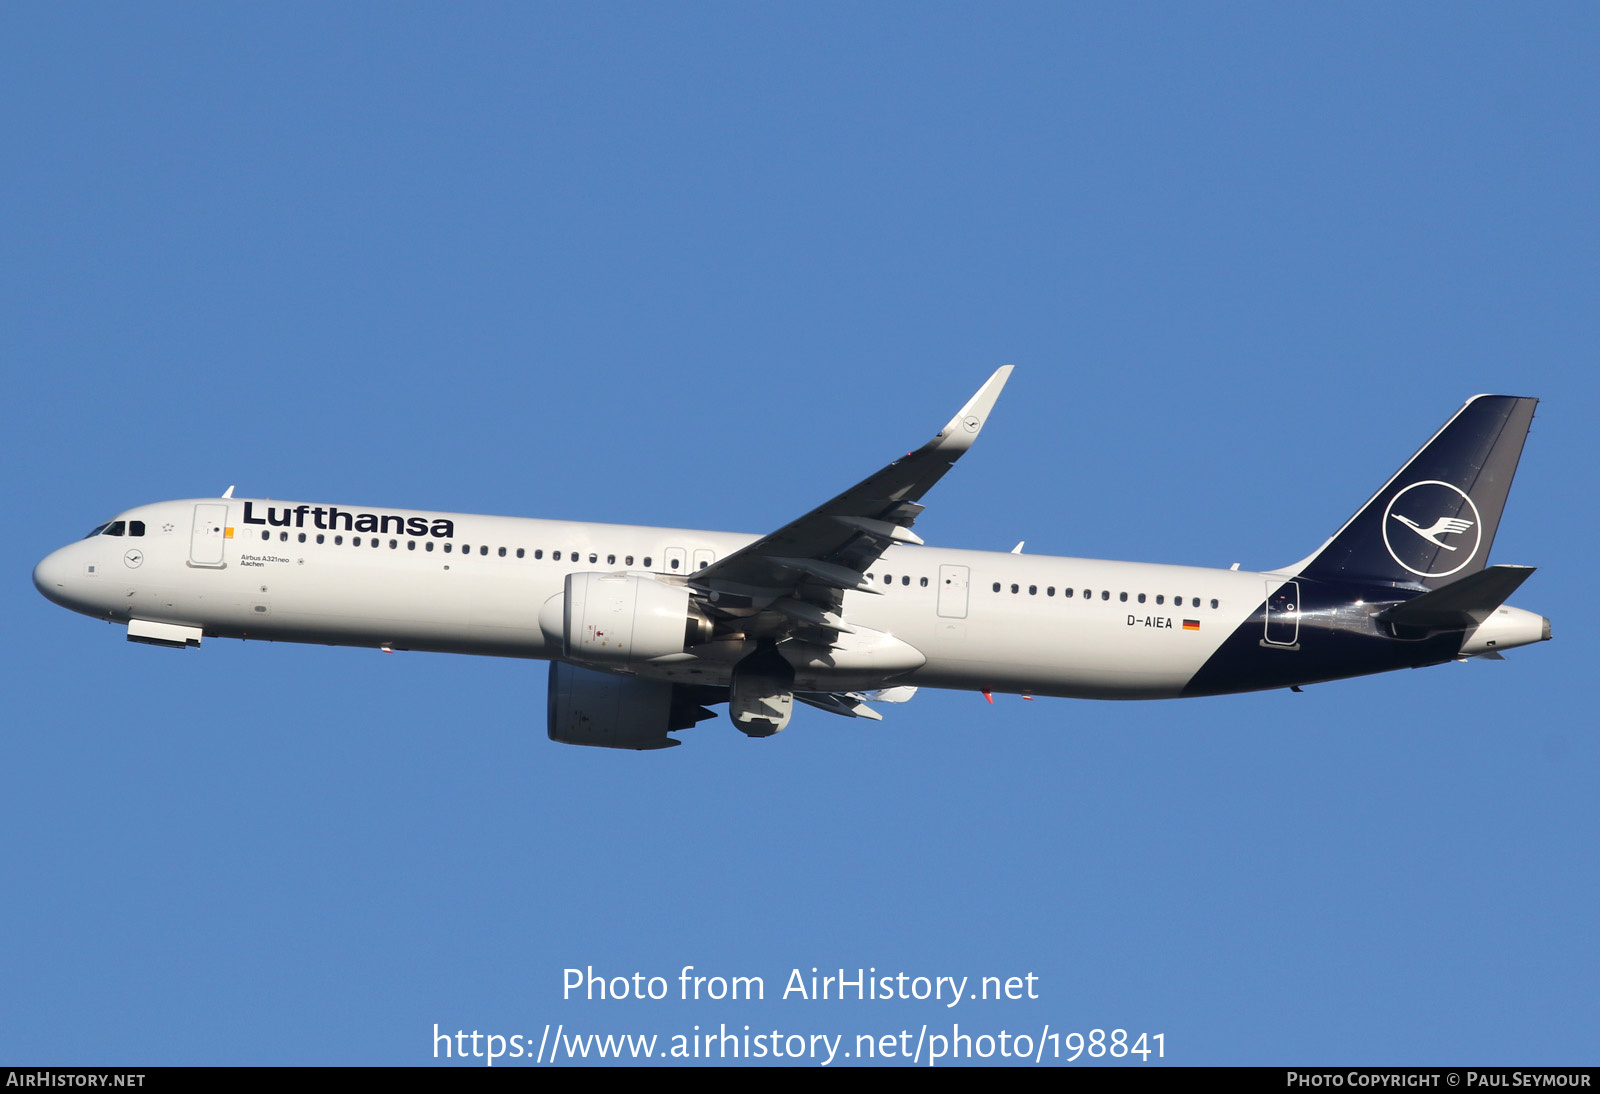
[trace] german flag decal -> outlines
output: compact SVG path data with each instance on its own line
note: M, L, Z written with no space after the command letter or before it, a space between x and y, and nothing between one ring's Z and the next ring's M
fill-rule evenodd
M1187 631L1198 631L1200 628L1200 621L1193 619L1183 619L1183 629Z

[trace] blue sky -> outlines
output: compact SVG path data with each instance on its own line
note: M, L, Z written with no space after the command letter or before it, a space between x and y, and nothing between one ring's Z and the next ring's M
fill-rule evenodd
M1594 1063L1597 1043L1594 637L1597 222L1597 16L1582 6L616 5L84 6L13 9L0 47L3 417L7 647L0 811L0 1063L431 1063L433 1027L538 1038L541 1031L678 1034L714 1028L828 1035L1114 1029L1160 1033L1174 1063ZM871 726L804 710L779 738L748 742L720 717L663 755L566 748L545 740L543 664L214 641L197 653L145 648L39 598L28 577L38 558L129 505L217 493L768 532L929 437L996 366L1018 366L979 446L932 492L917 531L931 544L1250 568L1283 565L1313 550L1468 396L1488 390L1543 398L1492 557L1541 567L1515 601L1552 619L1556 641L1481 662L1264 694L1143 705L926 692ZM781 1000L792 968L1037 978L1039 999L963 1004ZM676 978L682 966L766 980L759 1003L563 1001L564 968Z

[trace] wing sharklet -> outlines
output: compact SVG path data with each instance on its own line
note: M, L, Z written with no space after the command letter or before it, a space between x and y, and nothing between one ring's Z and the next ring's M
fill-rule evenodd
M1015 366L1005 365L996 370L985 383L926 447L958 454L971 447L980 432Z

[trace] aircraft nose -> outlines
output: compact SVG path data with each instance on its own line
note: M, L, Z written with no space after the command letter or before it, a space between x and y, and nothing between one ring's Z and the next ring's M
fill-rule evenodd
M36 565L33 571L33 582L40 593L53 602L63 606L70 607L68 600L68 590L71 574L71 563L64 557L68 551L64 548L48 555Z

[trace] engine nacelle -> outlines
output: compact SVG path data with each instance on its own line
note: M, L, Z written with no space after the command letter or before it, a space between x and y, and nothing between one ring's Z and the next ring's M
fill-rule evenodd
M677 746L682 742L667 735L669 731L689 728L714 713L699 706L691 689L667 683L620 676L559 662L551 662L548 689L548 735L551 740L569 744L649 751Z
M1502 605L1481 623L1466 634L1460 653L1464 656L1479 656L1550 639L1551 633L1549 619L1525 610Z
M711 621L691 604L689 589L626 573L583 572L566 575L565 592L549 599L540 611L539 624L549 642L560 644L562 655L580 661L623 664L684 652L686 647L711 638Z

